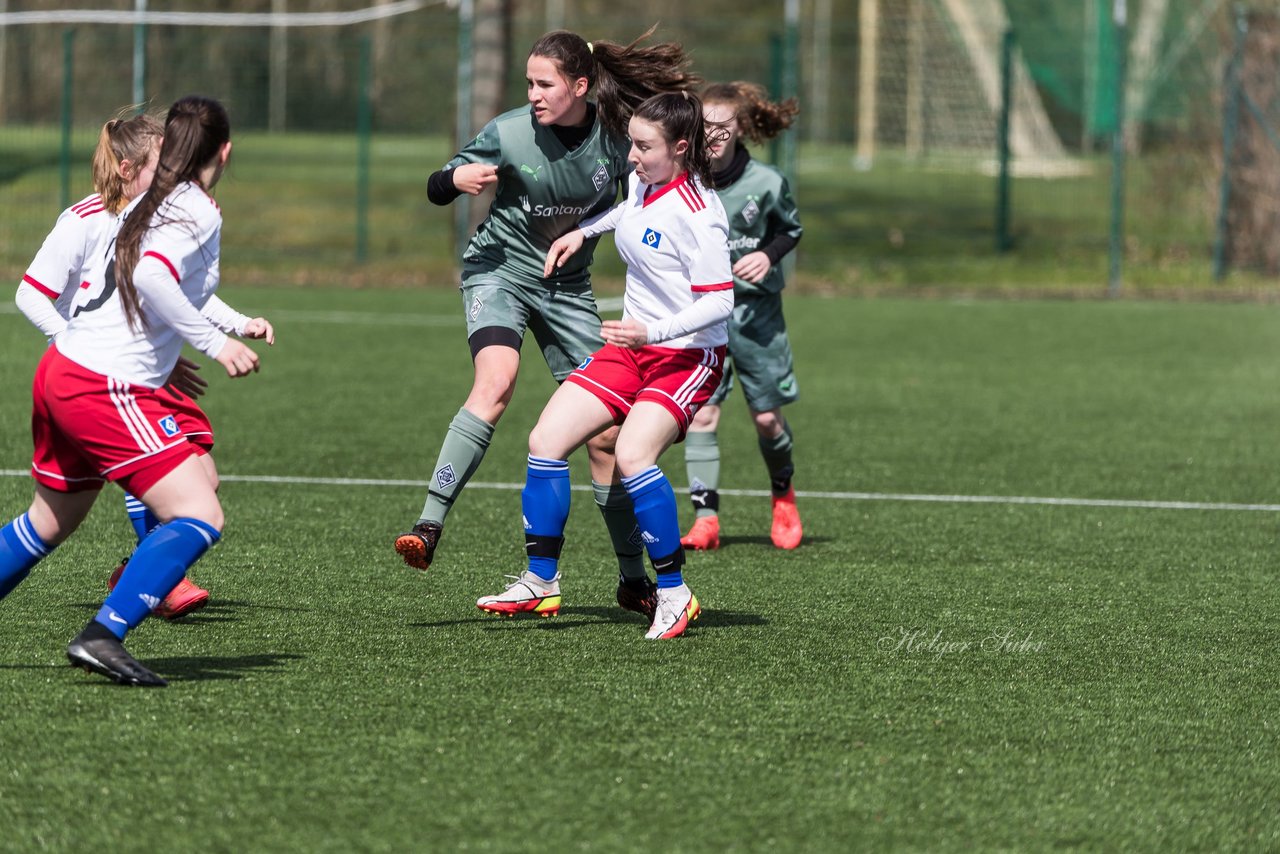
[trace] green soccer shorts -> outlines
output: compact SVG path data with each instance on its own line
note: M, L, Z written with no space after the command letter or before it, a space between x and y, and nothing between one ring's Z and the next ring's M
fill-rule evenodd
M798 400L799 390L794 371L793 357L782 311L782 299L779 293L737 294L733 312L728 322L728 345L729 357L721 384L707 404L719 406L727 398L737 380L742 386L748 407L754 412L767 412Z
M553 376L559 383L590 355L602 347L601 321L592 290L588 287L568 289L541 284L527 285L485 274L471 277L463 281L461 288L468 338L472 343L474 356L476 341L489 341L492 337L486 333L473 340L480 330L511 330L511 344L522 340L527 329L532 332Z

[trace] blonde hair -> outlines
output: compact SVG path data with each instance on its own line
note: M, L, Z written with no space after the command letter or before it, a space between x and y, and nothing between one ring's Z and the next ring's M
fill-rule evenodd
M147 162L157 141L164 136L163 124L158 118L146 113L135 113L135 107L126 107L102 127L92 160L92 173L94 188L102 197L104 206L113 213L119 214L132 200L126 196L125 187L132 177L122 176L120 166L123 161L129 161L133 176Z

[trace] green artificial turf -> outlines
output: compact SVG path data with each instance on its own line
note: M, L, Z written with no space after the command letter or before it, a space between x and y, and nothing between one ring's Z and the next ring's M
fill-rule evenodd
M108 487L85 526L0 605L0 850L433 851L1273 850L1280 846L1277 541L1280 524L1280 310L1268 306L1122 302L850 300L788 297L803 399L790 409L806 542L791 553L770 546L767 480L740 396L723 416L722 549L690 556L686 575L706 610L683 639L645 642L641 619L613 605L614 562L588 492L576 491L564 554L564 608L557 619L496 620L472 604L522 568L519 496L527 434L553 385L532 345L514 401L475 480L451 514L435 566L425 575L401 566L390 541L416 518L443 430L465 397L471 376L456 293L227 288L229 303L276 320L278 340L257 376L231 382L206 361L227 536L191 573L214 596L208 609L174 624L148 620L127 641L136 656L172 681L166 690L123 689L65 666L64 646L102 601L106 575L132 543L118 488ZM22 470L30 459L28 385L42 342L20 315L0 314L0 470ZM29 478L0 476L0 518L22 513L32 493ZM685 483L680 447L661 461L680 493ZM1211 510L1136 506L1145 501L1233 505ZM573 459L574 483L586 485L585 460Z

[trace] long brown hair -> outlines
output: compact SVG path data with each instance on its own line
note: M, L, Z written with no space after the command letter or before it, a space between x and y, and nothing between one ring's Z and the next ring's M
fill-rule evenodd
M656 31L656 24L626 46L607 41L589 43L578 34L564 30L549 32L536 41L528 56L546 57L557 63L562 73L571 80L585 77L596 90L596 101L601 122L610 133L624 138L631 114L640 103L657 94L690 90L701 82L701 78L687 69L692 62L679 43L663 43L646 46L639 45Z
M725 105L733 109L741 134L757 144L773 138L792 125L800 109L794 97L781 102L770 101L766 90L759 84L743 81L711 84L704 89L701 96L704 103Z
M648 121L661 129L665 141L670 145L685 139L689 144L685 156L685 167L688 172L698 177L704 186L712 188L712 161L704 123L702 103L697 96L687 91L656 95L646 100L635 108L633 117Z
M120 164L126 160L130 162L133 175L145 166L155 144L163 135L163 123L156 117L146 113L138 113L135 107L126 107L119 111L114 118L103 125L92 159L92 175L94 188L101 195L104 206L113 214L119 214L132 200L125 195L125 187L133 178L121 174Z
M130 328L136 330L141 319L137 292L133 282L133 272L139 260L142 239L152 224L153 217L169 194L183 182L192 181L199 182L199 173L218 153L222 146L230 140L230 124L225 108L215 99L195 95L182 98L169 109L164 128L164 136L154 181L137 206L126 219L117 238L115 280Z

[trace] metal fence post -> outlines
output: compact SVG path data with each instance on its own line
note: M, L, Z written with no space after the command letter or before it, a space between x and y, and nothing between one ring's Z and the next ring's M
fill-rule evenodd
M1227 272L1226 244L1229 227L1229 210L1231 179L1231 163L1235 142L1241 94L1240 68L1243 56L1248 26L1243 10L1236 8L1236 28L1233 52L1226 69L1224 87L1222 172L1220 182L1220 195L1213 251L1213 279L1220 281Z
M368 259L368 230L372 101L372 52L371 37L366 33L360 40L359 63L359 81L357 127L357 145L356 262L362 264Z
M1118 296L1121 288L1122 263L1124 254L1125 144L1123 131L1125 106L1124 102L1127 44L1127 15L1126 0L1114 0L1113 19L1115 30L1114 46L1115 50L1115 122L1112 133L1111 230L1110 236L1108 294L1112 297Z
M73 52L75 33L75 29L66 29L63 34L63 84L61 104L61 134L59 167L61 208L65 210L70 206L71 200L70 174L71 170L71 140L74 56Z
M1001 82L1000 109L997 130L998 161L999 165L997 183L996 214L996 251L1003 254L1012 247L1009 222L1010 214L1010 156L1009 135L1012 83L1012 56L1014 45L1014 30L1008 27L1003 35L1000 66Z

